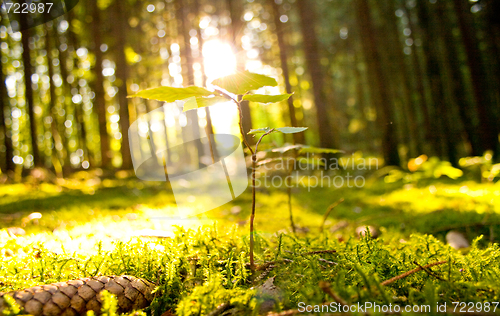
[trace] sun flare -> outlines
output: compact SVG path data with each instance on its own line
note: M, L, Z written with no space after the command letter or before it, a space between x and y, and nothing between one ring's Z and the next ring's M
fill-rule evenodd
M219 41L221 40L214 39L204 43L202 50L204 61L204 67L208 85L215 79L232 74L236 71L236 57L234 54L230 44ZM228 102L219 104L210 107L212 121L214 128L217 133L229 133L236 128L235 127L237 116L237 111L236 107Z
M211 40L204 43L203 47L202 52L204 59L204 63L205 73L209 82L214 79L228 75L234 73L236 69L236 58L232 50L231 46L227 43L222 42L218 40Z

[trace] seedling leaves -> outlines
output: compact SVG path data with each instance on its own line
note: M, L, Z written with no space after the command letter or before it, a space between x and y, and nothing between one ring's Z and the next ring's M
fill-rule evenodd
M252 129L247 133L250 134L266 133L268 132L272 129L268 127L266 127L264 128Z
M306 128L308 127L279 127L281 128L276 128L275 130L285 134L290 134L302 132L308 129Z
M248 95L244 95L242 99L245 100L267 104L268 103L274 103L278 102L283 101L289 98L292 94L269 95L255 94L250 94Z
M130 98L134 97L138 97L166 102L172 102L180 100L184 100L193 97L200 98L209 96L214 95L214 93L204 88L195 86L184 87L186 88L165 87L161 87L143 90L134 95L128 96Z
M183 112L185 112L194 109L210 106L219 103L224 102L228 102L228 99L227 99L223 97L216 96L214 97L193 97L186 99L184 104L183 107Z
M299 153L309 153L313 154L336 153L344 153L344 151L336 149L326 148L321 148L309 146L303 146L303 147L299 149Z
M302 147L305 145L299 144L295 145L288 145L281 147L271 149L271 153L272 152L284 153L287 152L291 150L303 148Z
M252 90L255 90L265 86L277 86L277 82L274 78L259 74L248 72L250 71L243 71L214 80L212 84L217 86L233 94L242 95Z

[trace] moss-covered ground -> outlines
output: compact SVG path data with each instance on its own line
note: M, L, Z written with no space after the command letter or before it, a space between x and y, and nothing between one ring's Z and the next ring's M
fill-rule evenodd
M249 190L235 200L221 207L191 218L172 217L176 208L174 198L166 184L139 181L133 176L122 173L112 177L101 177L94 172L80 172L65 180L51 183L27 182L0 185L0 291L9 291L41 284L95 275L128 274L146 278L158 284L158 296L146 312L159 316L168 311L175 315L205 315L215 310L220 304L228 304L237 315L258 315L267 301L276 302L274 312L300 309L300 302L311 305L339 301L350 304L368 302L399 306L429 304L434 314L436 305L446 303L448 312L454 312L454 302L474 303L474 311L493 311L496 302L500 301L500 183L459 179L455 180L433 179L424 181L387 183L384 178L368 177L363 188L317 188L297 187L292 189L292 204L297 233L293 234L290 227L287 191L279 189L259 189L255 227L258 233L256 255L259 270L252 276L248 263L248 222L250 211L251 195ZM451 230L462 233L471 244L469 248L457 250L446 244L445 235ZM364 225L376 226L379 233L377 238L356 236L355 228ZM416 268L440 261L447 261L381 286L384 281ZM261 284L273 276L276 289L270 298L263 298ZM321 232L320 228L327 207L342 198L344 202L333 208ZM26 234L16 235L10 227L21 227Z

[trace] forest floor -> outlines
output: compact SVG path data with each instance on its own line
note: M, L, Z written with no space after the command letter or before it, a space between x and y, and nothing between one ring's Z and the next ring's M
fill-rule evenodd
M258 190L255 227L257 232L256 259L260 269L252 276L248 266L248 221L250 213L251 195L249 190L233 201L221 207L188 219L168 217L176 207L174 198L164 183L143 182L123 173L111 178L102 178L91 172L80 172L65 180L54 183L29 181L24 183L0 185L0 292L93 275L127 274L146 278L158 284L161 293L148 310L157 316L168 310L177 315L205 315L224 303L242 315L263 312L267 301L275 302L274 311L301 310L300 302L311 305L334 301L350 304L371 302L384 305L413 306L429 305L432 309L447 302L447 312L459 312L462 306L452 302L464 302L468 311L492 312L500 298L500 183L437 179L412 183L386 183L383 178L368 179L364 188L293 188L292 193L293 216L297 227L296 235L291 232L286 190ZM451 230L462 233L472 246L457 251L446 244L445 235ZM376 226L378 238L356 236L355 229L367 225ZM438 265L386 283L381 283L407 271L434 263ZM267 298L260 293L265 280L273 282L277 290ZM321 232L320 228L327 208L341 199L345 200L332 210Z

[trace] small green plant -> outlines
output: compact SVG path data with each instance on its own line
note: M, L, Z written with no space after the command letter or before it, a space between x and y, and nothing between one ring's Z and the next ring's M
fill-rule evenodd
M264 137L274 132L280 132L285 134L289 134L301 132L307 129L307 127L287 127L273 128L265 127L251 130L248 134L262 134L256 143L254 149L249 143L241 121L243 117L241 105L241 101L249 101L267 104L280 102L289 98L291 94L268 95L258 94L252 94L251 91L259 89L266 86L277 86L277 81L273 78L263 75L244 71L214 80L211 84L215 86L215 91L211 91L205 88L196 86L191 86L183 88L167 87L162 87L144 90L129 97L138 97L166 102L171 102L184 100L183 112L209 106L222 102L231 101L235 103L238 109L240 118L239 123L239 127L242 139L251 154L252 164L251 176L252 186L252 205L250 221L250 266L252 271L255 271L254 248L254 225L256 198L255 175L258 147Z
M309 154L315 155L316 154L329 154L344 153L340 150L327 148L321 148L299 144L285 144L284 146L270 149L269 151L273 153L278 153L281 155L276 158L272 158L261 160L257 165L263 165L276 162L285 164L287 173L285 184L287 190L289 215L291 228L293 233L296 234L296 228L293 217L292 204L292 182L291 184L292 173L295 169L296 163L303 165L320 166L328 168L318 157L309 157Z

